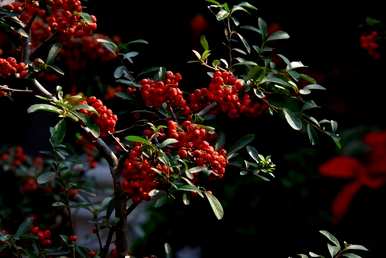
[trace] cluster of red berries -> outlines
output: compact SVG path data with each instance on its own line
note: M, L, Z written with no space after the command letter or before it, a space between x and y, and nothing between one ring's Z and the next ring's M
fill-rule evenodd
M170 71L166 72L166 77L164 81L157 81L148 79L144 79L140 81L141 87L141 94L146 106L157 108L161 107L162 103L167 103L171 107L177 110L174 111L181 111L183 115L190 115L190 109L187 103L179 86L179 82L181 81L182 77L179 73L174 74Z
M0 77L6 78L9 77L14 76L17 78L24 78L28 76L28 68L26 64L22 62L18 63L16 59L12 57L7 57L9 58L0 58Z
M125 161L123 166L121 184L122 188L128 195L134 203L138 203L143 200L150 200L149 192L152 190L157 188L159 184L157 180L156 181L157 173L152 170L152 165L150 161L142 154L142 145L135 145L130 151ZM160 166L157 167L161 170L164 169Z
M212 79L208 88L196 89L190 96L190 105L193 111L197 112L204 108L211 103L215 102L219 106L213 111L217 113L220 112L226 113L230 118L237 118L242 114L252 117L256 117L267 109L267 105L264 103L254 102L245 90L242 80L238 80L231 72L223 71L216 71L214 74Z
M82 17L78 14L82 12L82 6L80 0L55 0L51 1L50 0L51 14L47 19L48 23L51 27L53 29L59 32L63 33L67 36L74 36L78 37L89 34L97 28L96 17L92 15L90 17L91 21L84 21Z
M6 162L9 164L10 163L13 168L16 168L20 166L24 163L25 163L27 159L27 155L26 155L24 150L21 146L17 146L14 148L10 148L1 154L0 159L0 163L1 165L1 161Z
M31 25L31 46L33 49L36 48L43 42L52 35L52 30L50 26L46 23L45 23L43 19L37 17Z
M33 226L35 227L32 227L31 232L32 233L38 237L40 242L43 246L50 246L52 245L51 232L49 229L44 230L37 226Z
M378 50L379 46L377 42L378 33L377 31L373 31L370 33L361 35L360 40L360 47L368 51L368 53L371 57L375 59L379 59L380 57L380 55L377 50Z
M175 145L178 155L183 159L192 160L196 166L204 166L212 170L215 175L221 178L224 175L227 164L227 157L225 149L217 150L210 144L216 137L215 133L208 131L197 124L195 124L190 121L183 121L180 126L174 121L169 120L167 126L167 137L177 139L178 141Z
M102 45L97 39L107 39L107 37L97 34L99 35L88 35L80 37L74 37L63 40L63 46L60 55L63 59L67 67L74 71L82 70L87 67L88 61L99 62L107 62L115 59L117 56Z
M100 130L100 135L103 137L107 136L109 132L112 133L115 131L115 126L118 118L117 117L113 112L112 110L107 108L103 103L102 101L93 96L92 96L81 102L80 104L87 104L93 107L98 113L99 114L92 113L91 111L83 109L81 112L92 117L95 123L99 126Z
M35 178L31 177L29 177L25 180L24 180L20 189L21 192L24 193L32 192L36 191L39 187L39 186Z

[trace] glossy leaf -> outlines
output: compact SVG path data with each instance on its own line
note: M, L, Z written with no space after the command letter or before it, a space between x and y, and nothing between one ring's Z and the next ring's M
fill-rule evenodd
M146 139L142 137L133 135L129 135L131 136L128 136L125 138L127 141L140 143L145 144L149 144L150 142Z
M284 116L288 123L293 129L297 130L301 130L303 126L302 123L302 121L299 114L291 111L285 108L284 107L283 112Z
M229 155L235 153L243 148L249 144L255 139L255 135L253 134L247 134L241 138L230 148L228 153Z
M269 38L268 36L267 41L271 41L278 40L288 39L290 38L289 34L283 31L276 31L269 35Z
M174 144L178 142L178 140L173 138L170 138L166 139L160 144L160 148L163 148L169 145Z
M62 112L62 110L52 105L48 104L33 104L35 105L31 105L27 110L28 113L32 113L38 111L42 111L51 112L59 114L63 113Z
M46 172L38 176L37 181L38 184L44 184L51 181L55 178L55 173L53 172Z
M53 127L51 132L51 136L50 140L54 147L60 144L61 144L64 139L66 132L67 125L65 119L62 119Z
M217 219L219 220L223 218L224 214L223 208L221 204L217 198L210 192L209 191L205 191L204 193L209 202L210 205Z

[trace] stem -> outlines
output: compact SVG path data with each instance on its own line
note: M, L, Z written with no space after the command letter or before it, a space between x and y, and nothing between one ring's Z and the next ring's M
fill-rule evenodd
M93 224L95 225L96 235L97 237L100 250L102 250L103 247L99 231L99 227L97 223Z
M31 93L34 91L27 89L18 89L10 88L6 85L0 85L0 90L9 92L22 93Z
M227 29L227 38L226 36L227 42L229 63L229 67L231 67L232 66L233 58L231 42L232 38L232 32L230 18L227 18L226 31Z

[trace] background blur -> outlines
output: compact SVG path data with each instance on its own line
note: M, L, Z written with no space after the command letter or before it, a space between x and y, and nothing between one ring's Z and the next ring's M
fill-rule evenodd
M242 121L244 127L254 128L257 135L257 149L264 154L271 154L278 167L276 179L268 183L243 178L231 171L226 175L224 188L217 189L217 196L224 202L225 218L220 222L209 212L205 202L193 203L193 207L186 207L181 204L167 204L160 209L146 208L149 218L141 227L145 234L134 243L135 251L141 254L162 254L163 244L167 241L174 250L181 250L180 257L286 257L307 250L319 250L326 247L317 231L325 228L342 240L365 245L371 251L368 257L384 257L383 246L385 242L383 235L386 230L386 214L385 210L386 186L378 189L361 188L350 204L348 212L339 222L333 224L330 209L331 203L346 181L319 176L318 166L339 152L329 140L323 138L319 146L311 147L305 136L292 132L282 120L262 117L259 121ZM260 9L258 13L270 24L275 24L291 35L291 39L282 43L281 52L293 60L299 60L312 68L311 72L329 92L320 95L321 104L330 118L337 120L342 131L358 128L385 128L384 110L386 112L383 89L386 85L384 77L386 59L373 60L360 46L359 39L363 30L360 26L370 16L385 22L385 13L381 2L361 2L338 6L332 1L297 3L290 1L284 4L276 1L249 1ZM111 35L122 35L122 41L143 38L150 42L138 60L138 67L163 65L174 71L180 71L185 79L185 87L202 87L197 75L202 70L186 62L192 58L191 49L199 47L199 36L205 33L209 42L218 41L222 33L212 15L207 11L205 2L196 0L174 1L125 1L111 0L107 1L89 1L90 13L94 13L98 18L99 31ZM48 124L52 123L42 114L33 120L24 113L30 101L25 99L25 106L0 99L0 144L21 144L31 151L48 147ZM222 129L230 132L234 129L225 123Z

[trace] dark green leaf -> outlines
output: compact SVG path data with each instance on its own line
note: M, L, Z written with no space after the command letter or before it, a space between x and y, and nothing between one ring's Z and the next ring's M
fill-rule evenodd
M238 6L241 6L248 9L254 10L258 10L257 8L248 2L240 2L242 3L238 4Z
M26 219L18 228L14 236L14 238L18 239L29 230L33 222L32 218L30 217Z
M308 84L310 85L306 85L303 89L314 90L326 90L326 88L320 85L316 84Z
M204 193L209 202L212 209L217 219L222 219L224 215L224 212L221 204L217 198L210 192L209 191L205 191Z
M250 53L251 49L248 43L244 37L239 33L237 33L237 35L244 46L248 53Z
M261 18L259 16L258 21L258 26L261 33L264 39L266 37L267 33L267 25L265 21Z
M348 258L362 258L362 256L356 255L358 254L350 253L343 253L342 256Z
M133 62L132 58L138 55L139 53L140 52L132 51L130 52L129 52L123 55L123 58L127 60L131 63L133 63Z
M50 65L51 64L52 64L57 56L60 52L62 47L60 43L56 43L50 48L47 58L46 63Z
M91 15L85 12L81 12L80 15L83 20L84 21L88 24L93 23L94 21L91 16Z
M52 134L50 140L54 147L60 144L61 144L64 139L66 132L66 128L67 128L65 119L62 119L54 126L51 132Z
M284 108L283 111L283 113L288 123L293 129L297 130L301 130L302 128L302 121L299 113L292 112L291 110Z
M249 25L244 25L239 27L242 29L243 29L255 32L259 34L262 32L257 28Z
M236 152L240 150L246 146L250 143L255 139L255 135L253 134L247 134L241 138L231 147L229 151L229 155Z
M303 106L302 109L302 111L311 109L315 108L319 108L319 106L314 102L316 101L311 100L310 101L306 101Z
M116 54L119 48L118 47L115 43L109 40L104 39L100 38L96 40L98 41L97 42L101 43L102 45L103 46L108 50L113 53Z
M44 111L51 112L59 114L63 113L62 112L60 109L52 105L46 104L34 104L29 107L27 111L28 113L32 113L38 111Z
M55 173L53 172L46 172L42 173L42 174L38 176L37 181L38 184L44 184L48 182L53 180L55 177Z
M316 140L317 136L315 129L309 124L308 123L306 128L308 137L311 144L314 145L316 144Z
M250 145L246 146L246 149L251 158L257 163L259 163L258 151L252 146L248 146Z

